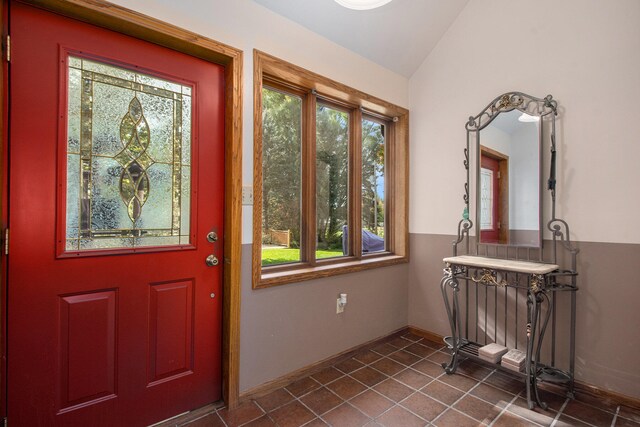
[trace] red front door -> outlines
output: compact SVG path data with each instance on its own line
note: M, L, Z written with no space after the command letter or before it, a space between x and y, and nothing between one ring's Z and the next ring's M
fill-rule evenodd
M8 418L10 425L101 425L110 426L148 425L221 398L221 266L208 266L204 260L211 254L222 260L224 99L223 69L218 65L14 2L10 4L11 53L10 75L10 157L8 289ZM217 232L218 240L208 236L211 231Z

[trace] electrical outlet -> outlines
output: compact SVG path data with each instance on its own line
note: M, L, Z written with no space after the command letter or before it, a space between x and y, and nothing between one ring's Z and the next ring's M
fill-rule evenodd
M242 189L242 204L245 205L253 205L253 188L250 186L243 186Z
M340 303L340 298L337 298L336 309L336 313L339 314L344 312L344 305Z

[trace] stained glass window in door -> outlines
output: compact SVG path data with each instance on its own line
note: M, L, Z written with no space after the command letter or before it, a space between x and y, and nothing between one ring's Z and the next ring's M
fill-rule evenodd
M70 56L68 63L67 179L66 196L66 251L75 251L189 244L191 160L191 121L192 87L96 61Z
M480 230L490 230L494 228L493 225L493 171L485 168L481 168L480 177Z

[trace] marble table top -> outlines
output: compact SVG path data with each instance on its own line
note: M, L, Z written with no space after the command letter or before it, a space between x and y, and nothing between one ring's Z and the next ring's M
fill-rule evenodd
M445 263L472 267L492 269L530 274L538 274L540 275L549 273L558 269L559 265L545 263L504 259L500 259L469 255L463 255L461 256L449 257L442 259Z

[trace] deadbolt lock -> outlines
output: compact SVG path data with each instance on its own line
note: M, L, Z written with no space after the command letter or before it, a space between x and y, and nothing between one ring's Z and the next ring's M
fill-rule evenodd
M215 255L212 254L208 256L207 257L205 261L207 266L211 267L216 266L219 264L219 260L218 259Z
M207 241L211 243L213 243L217 241L218 239L217 233L216 233L212 231L207 234Z

